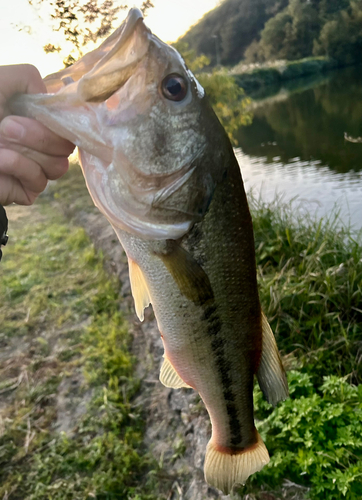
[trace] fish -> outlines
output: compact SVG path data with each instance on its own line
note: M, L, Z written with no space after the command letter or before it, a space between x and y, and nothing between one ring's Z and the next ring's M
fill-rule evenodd
M145 308L152 304L164 348L164 356L159 379L168 388L191 388L199 393L210 416L212 431L206 450L204 467L205 479L208 484L228 494L236 484L244 484L250 475L262 469L269 461L268 451L255 426L253 406L253 386L255 376L266 399L274 405L288 397L287 380L273 333L261 308L257 284L253 226L240 170L230 141L207 99L205 91L175 49L161 41L146 27L140 10L131 9L126 19L117 30L96 49L83 57L73 65L45 78L48 94L18 96L11 105L17 113L37 119L55 132L78 146L81 166L89 192L95 204L112 225L128 258L131 288L137 316L143 321Z

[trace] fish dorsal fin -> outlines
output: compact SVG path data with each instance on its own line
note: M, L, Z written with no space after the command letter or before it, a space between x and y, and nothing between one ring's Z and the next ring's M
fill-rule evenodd
M262 311L262 354L260 364L257 373L258 382L261 389L268 402L275 406L280 401L287 399L289 394L288 389L288 385L286 375L282 363L274 336L265 314Z
M128 259L129 265L129 270L131 289L135 304L136 313L141 322L144 320L144 309L150 305L151 301L147 284L143 273L137 263L130 258Z
M173 366L167 357L165 357L161 368L159 377L160 381L164 386L169 388L178 389L183 387L186 388L190 388L190 386L184 382L178 374Z

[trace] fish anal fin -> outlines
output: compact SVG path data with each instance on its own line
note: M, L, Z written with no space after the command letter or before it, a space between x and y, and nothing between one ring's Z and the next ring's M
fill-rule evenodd
M222 491L226 494L230 493L234 484L244 484L250 475L261 470L269 461L269 455L264 443L257 432L257 443L249 448L245 449L239 453L229 452L225 449L219 450L211 440L207 445L204 469L206 482L210 485Z
M159 378L161 382L164 386L169 388L178 389L183 387L186 388L190 388L190 386L184 382L178 374L168 358L165 356L161 369Z
M268 402L275 406L280 401L287 399L289 394L288 389L288 385L286 376L275 339L273 333L266 317L262 311L262 352L260 364L257 373L258 382L261 389Z
M141 322L144 320L144 310L151 302L150 296L147 284L143 273L137 263L130 258L128 259L129 265L129 269L130 281L132 293L134 300L136 313Z
M157 254L163 262L172 276L180 291L187 299L192 301L197 305L202 305L214 298L212 287L209 279L205 271L197 261L183 248L175 242L169 242L169 247L167 252Z

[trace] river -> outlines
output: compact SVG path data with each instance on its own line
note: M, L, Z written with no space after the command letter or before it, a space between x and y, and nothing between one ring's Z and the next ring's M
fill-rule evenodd
M283 88L276 95L254 102L254 115L252 124L239 130L237 134L238 146L236 150L247 192L252 189L255 195L266 201L272 201L277 194L286 202L292 200L318 217L328 217L335 210L339 211L342 223L349 224L356 230L362 228L362 144L345 141L344 133L354 137L362 136L362 67L351 67L312 79L290 82L289 89Z

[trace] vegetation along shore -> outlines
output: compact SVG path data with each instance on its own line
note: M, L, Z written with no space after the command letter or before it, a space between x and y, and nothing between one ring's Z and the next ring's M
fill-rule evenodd
M10 237L0 268L0 500L208 500L225 498L204 483L203 468L204 450L210 434L206 412L197 394L187 389L169 390L157 381L162 358L162 344L151 308L147 310L142 325L135 319L125 256L109 225L92 205L79 166L74 163L65 177L51 185L32 208L9 207ZM257 200L249 193L255 235L258 281L263 309L273 329L286 367L291 397L273 410L255 388L255 414L257 427L271 455L270 465L251 477L234 498L252 500L359 500L362 496L362 239L337 221L337 217L319 221L277 200L270 205ZM360 62L362 7L361 0L224 0L175 44L198 77L234 144L237 129L252 122L251 101L300 77L320 76L331 70ZM235 36L243 29L243 43Z
M177 43L185 44L199 56L203 54L207 58L211 68L224 66L233 74L238 84L252 97L256 97L262 88L270 86L277 87L292 79L323 73L332 69L360 63L362 14L362 4L360 0L313 0L309 1L299 0L224 0L218 7L209 12L180 39Z
M31 224L20 208L10 212L12 238L2 262L1 296L5 298L0 309L1 324L0 355L3 360L0 375L1 412L0 435L0 497L20 500L113 498L148 499L187 498L191 499L218 498L215 490L205 488L202 478L202 465L197 458L208 436L198 435L203 425L196 425L207 416L197 397L185 389L160 396L157 376L162 349L157 347L157 330L147 338L149 354L139 358L134 365L137 350L130 336L139 327L125 320L131 306L125 265L111 231L99 240L98 216L91 204L79 167L73 166L65 178L53 184L32 211ZM362 432L361 349L362 325L362 247L348 229L337 229L333 221L317 221L303 217L296 219L289 206L261 204L250 198L254 223L259 286L264 309L272 325L288 371L291 397L272 412L257 390L256 395L257 426L271 453L271 465L252 479L240 493L255 499L297 498L358 500L362 493ZM117 265L102 257L101 248L106 252L111 242L117 249ZM160 426L163 420L175 430L171 441L165 441ZM99 249L95 249L80 224L84 224ZM169 404L160 408L153 398L168 400ZM146 331L154 320L150 312L146 317ZM118 271L113 278L102 269L105 263L109 272ZM190 439L201 442L200 446L189 446Z

